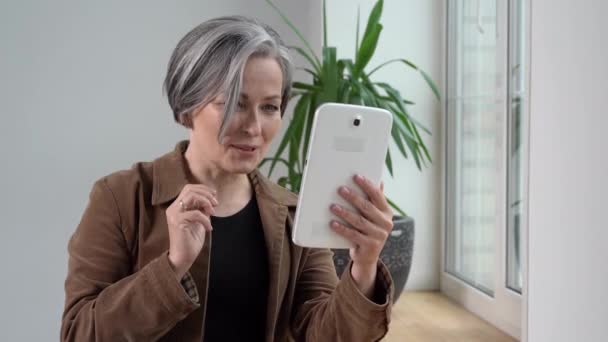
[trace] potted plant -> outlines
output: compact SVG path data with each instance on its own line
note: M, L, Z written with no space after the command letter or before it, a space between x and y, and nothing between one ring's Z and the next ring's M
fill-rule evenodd
M318 57L301 33L271 0L266 0L278 13L299 38L304 47L292 46L293 51L305 58L310 65L300 69L310 74L312 79L310 83L293 82L293 98L297 98L293 116L274 156L263 160L260 166L270 162L269 178L278 164L287 168L287 175L278 179L279 184L297 193L300 188L304 161L306 157L314 115L317 107L326 102L334 102L384 108L393 114L392 138L399 154L406 158L413 158L419 170L432 160L420 131L430 135L430 131L410 115L408 108L415 104L411 100L404 98L396 88L385 82L376 81L372 76L378 70L392 63L400 63L420 73L435 95L438 100L440 96L436 86L429 76L414 64L406 59L393 59L379 65L368 71L368 64L374 54L383 27L380 22L383 6L383 0L378 0L370 13L364 33L359 42L359 15L357 19L357 27L355 40L356 50L354 59L338 59L336 48L327 45L327 22L325 1L323 1L323 36L322 59ZM388 202L400 214L393 217L394 228L381 255L382 260L388 266L395 283L395 301L399 296L408 277L413 250L414 222L395 202L387 198ZM334 250L334 262L339 276L348 262L349 255L347 250ZM385 161L389 174L393 177L392 155L389 147ZM287 150L287 158L282 157Z

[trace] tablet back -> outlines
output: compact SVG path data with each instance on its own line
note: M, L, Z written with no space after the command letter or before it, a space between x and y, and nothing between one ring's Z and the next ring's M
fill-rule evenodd
M355 211L353 206L340 197L337 191L339 186L345 185L361 195L363 193L353 179L354 174L361 174L379 185L385 160L392 123L392 115L388 111L377 108L331 103L327 103L317 109L315 116L307 155L308 159L305 164L292 236L293 242L301 246L323 248L352 248L351 243L334 232L330 227L330 221L334 219L344 222L328 210L333 202Z

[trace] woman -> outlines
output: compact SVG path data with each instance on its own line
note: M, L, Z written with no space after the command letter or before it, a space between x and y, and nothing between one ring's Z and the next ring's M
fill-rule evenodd
M240 17L223 17L204 22L186 35L173 51L164 85L176 121L189 129L190 139L178 144L175 150L151 162L137 163L129 170L115 173L96 181L80 224L69 242L69 265L66 283L66 300L61 332L62 341L287 341L378 341L387 331L390 313L392 284L387 269L379 260L379 254L392 227L391 212L381 188L364 179L355 179L369 197L363 198L342 187L339 193L361 210L362 215L332 206L332 212L357 228L352 230L334 221L330 226L356 245L351 251L352 263L338 282L330 250L302 248L291 243L290 232L297 196L263 177L256 169L280 127L290 92L292 68L287 49L274 30L251 19Z

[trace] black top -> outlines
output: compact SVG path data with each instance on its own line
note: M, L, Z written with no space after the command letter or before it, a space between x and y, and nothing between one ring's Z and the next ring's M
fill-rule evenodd
M268 258L263 229L255 196L254 194L248 204L239 212L229 217L210 217L213 229L211 245L210 272L205 324L204 340L208 342L253 341L263 341L265 336L266 316L269 278L268 271Z

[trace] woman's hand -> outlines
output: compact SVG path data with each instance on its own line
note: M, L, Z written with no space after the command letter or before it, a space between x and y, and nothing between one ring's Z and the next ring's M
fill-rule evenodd
M368 179L357 175L353 179L368 197L364 198L345 186L339 188L338 193L355 207L360 212L355 212L335 204L330 207L331 211L354 228L348 227L336 220L331 221L331 227L339 234L353 243L355 247L350 249L350 256L353 261L351 272L353 278L363 293L370 299L374 288L377 269L377 264L380 254L393 227L392 217L393 213L383 193L383 183L378 187Z
M199 254L204 244L206 233L212 231L210 217L214 212L214 207L218 205L215 190L203 185L197 184L187 184L182 190L175 201L167 208L166 213L168 229L170 241L169 260L175 271L177 279L181 280L182 278L190 268Z

